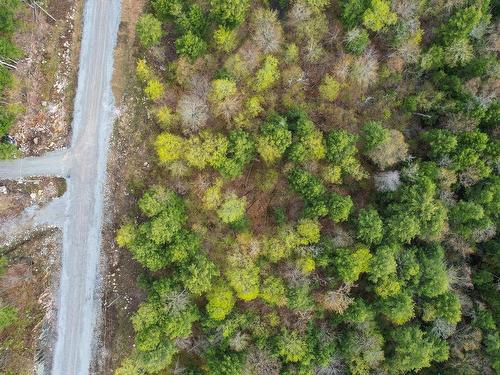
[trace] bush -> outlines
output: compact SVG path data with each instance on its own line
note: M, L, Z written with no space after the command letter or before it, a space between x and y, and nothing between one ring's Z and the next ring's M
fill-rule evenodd
M234 195L227 198L222 204L218 210L217 213L222 222L228 224L234 223L243 219L245 215L247 203L245 196L240 198Z
M235 303L234 296L232 290L222 284L216 286L207 294L207 298L208 302L206 306L207 312L211 319L216 320L222 320L229 314L233 307Z
M0 65L0 94L2 94L5 90L6 89L12 86L13 81L13 77L9 70L5 67L2 65Z
M15 145L8 143L0 143L0 160L4 160L16 158L20 156L21 156L21 152L19 151Z
M14 307L10 306L4 306L0 308L0 332L11 326L17 322L18 318L18 313L16 309Z
M306 356L308 352L308 346L306 341L302 339L300 335L295 331L291 331L285 330L276 338L276 346L277 354L284 359L285 362L298 362Z
M346 221L353 207L353 203L350 196L344 196L334 192L332 192L327 199L326 204L328 208L328 217L335 223Z
M221 24L232 28L242 23L245 19L248 8L250 4L248 0L209 0L210 8L210 14L218 24Z
M166 106L161 106L163 107L158 108L156 112L156 118L162 128L168 129L169 128L177 121L177 116L172 112L170 108Z
M155 141L155 149L160 162L165 164L179 159L183 156L185 142L183 138L168 132L164 132L157 137Z
M404 292L391 297L386 299L381 302L381 312L392 322L397 325L401 325L407 322L413 318L415 314L414 311L414 302L410 294Z
M340 248L336 250L334 260L335 269L341 280L347 283L352 283L358 280L361 273L368 271L369 269L370 260L372 257L367 247L360 245L353 250L346 248Z
M206 42L200 37L196 35L190 31L188 32L177 39L175 43L176 49L178 54L190 58L192 61L203 55L205 53L207 46Z
M319 87L319 91L321 98L327 101L334 101L337 97L339 93L341 88L341 84L330 76L328 73L324 78L322 83Z
M228 53L232 51L236 47L237 39L236 41L237 33L233 30L231 30L221 26L215 30L213 36L214 41L216 48L220 51Z
M263 67L256 72L254 85L252 86L255 91L260 92L268 90L272 86L279 80L280 75L278 67L278 60L274 57L269 55L265 57Z
M152 71L147 64L145 59L140 59L137 61L136 70L136 74L139 80L145 83L153 79L154 75Z
M368 245L374 244L378 244L381 242L383 235L383 223L378 213L375 209L361 209L358 215L357 226L357 238Z
M363 28L357 28L357 27L350 30L346 35L345 42L346 50L356 55L362 55L368 45L370 41L368 32Z
M153 79L149 81L144 89L144 91L147 96L150 100L155 101L159 99L163 96L165 89L163 84L159 81L155 79Z
M289 130L285 119L282 117L276 115L271 117L260 126L260 134L257 136L256 145L257 150L264 162L268 164L272 164L281 158L292 141L292 134Z
M390 2L383 0L371 0L370 8L367 9L363 14L363 23L366 28L370 30L375 32L379 31L385 27L395 24L397 21L397 15L390 10Z
M273 306L282 306L286 305L287 301L286 292L285 286L281 278L270 276L263 281L262 286L260 292L260 296L264 301Z
M138 36L139 41L144 48L149 48L157 45L160 41L163 35L163 33L160 21L150 14L144 14L139 17L136 25L136 29Z

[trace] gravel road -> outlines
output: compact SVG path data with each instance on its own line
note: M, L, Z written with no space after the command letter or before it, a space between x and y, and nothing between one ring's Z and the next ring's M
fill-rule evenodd
M120 19L120 0L86 0L78 82L72 128L71 149L52 152L37 158L29 158L0 162L0 179L16 179L25 177L46 175L67 177L67 191L63 200L58 203L59 210L45 210L40 220L63 227L63 246L61 275L58 298L57 335L51 374L56 375L85 375L89 373L94 346L94 336L99 298L96 288L98 274L107 156L113 118L114 104L111 86L113 67L113 55ZM23 221L34 219L29 214ZM58 215L51 219L50 215Z
M3 161L0 162L0 179L19 179L32 176L48 176L67 177L70 161L69 153L65 150L57 150L59 151L50 152L40 157L33 157Z
M68 204L66 208L66 218L63 230L63 244L62 267L58 304L57 338L54 355L52 375L81 375L88 374L92 355L94 331L97 310L99 303L96 291L100 250L107 154L113 119L114 104L111 83L113 68L113 54L117 36L120 17L120 0L86 0L77 92L75 100L70 177L68 181Z

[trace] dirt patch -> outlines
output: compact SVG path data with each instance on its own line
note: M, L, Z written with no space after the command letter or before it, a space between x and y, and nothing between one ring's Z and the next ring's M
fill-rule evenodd
M121 101L126 88L127 78L131 76L135 70L134 57L133 59L135 36L135 28L136 22L141 13L144 6L145 0L123 0L121 3L121 11L122 15L118 34L117 47L115 51L114 66L114 72L112 84L113 92L118 105Z
M15 248L2 253L3 259L7 262L0 277L0 305L4 308L12 308L15 312L15 317L13 321L7 328L0 332L0 366L2 373L11 374L26 374L33 373L35 366L44 373L48 373L50 369L51 350L53 342L53 333L50 328L55 322L55 308L54 287L57 283L59 273L60 245L62 236L60 232L54 230L39 234Z
M16 181L6 181L0 182L0 225L6 221L11 219L18 215L26 208L35 205L40 207L46 204L54 198L62 196L66 190L66 182L63 178L40 177Z
M18 15L24 27L14 37L15 43L23 49L24 56L18 63L14 72L16 83L13 89L8 93L7 102L17 104L19 112L17 119L10 132L24 155L39 155L47 151L67 147L71 128L72 108L78 69L78 61L82 0L51 0L45 8L57 21L52 20L40 10L35 8L23 7Z
M126 90L135 81L135 59L134 55L135 31L135 23L143 8L144 1L124 0L121 5L122 12L117 45L115 53L114 74L112 85L118 111L118 118L114 126L108 164L106 215L103 231L102 272L103 277L102 286L102 327L95 372L101 374L111 374L129 352L133 344L134 334L130 321L130 316L144 296L136 286L138 276L142 273L142 269L132 258L130 252L118 248L114 241L115 232L124 216L132 211L136 201L135 196L139 194L147 182L142 179L149 174L154 157L150 145L155 133L144 128L145 119L144 104L137 94Z

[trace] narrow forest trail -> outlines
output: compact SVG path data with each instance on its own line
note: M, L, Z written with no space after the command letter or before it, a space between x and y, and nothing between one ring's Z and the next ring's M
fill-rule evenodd
M120 19L120 0L86 0L77 90L74 109L73 134L70 149L52 152L44 156L0 162L0 179L17 179L32 176L59 176L67 178L67 192L62 200L39 213L34 212L17 219L18 229L23 231L28 224L45 224L63 227L62 269L58 296L57 333L52 369L53 375L83 375L89 373L92 357L94 331L99 303L97 289L107 157L113 119L114 103L111 85L114 52ZM12 226L5 231L15 230Z

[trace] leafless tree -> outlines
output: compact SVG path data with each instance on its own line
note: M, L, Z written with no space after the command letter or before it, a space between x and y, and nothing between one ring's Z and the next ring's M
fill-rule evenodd
M349 294L351 289L354 286L350 284L344 284L336 290L329 291L324 294L321 299L321 303L325 309L341 314L345 311L354 300Z
M268 352L264 350L255 349L250 351L247 357L245 368L243 371L243 375L278 375L280 371L281 367L280 361L274 357Z
M177 105L177 112L181 119L182 128L184 133L187 134L195 133L205 126L209 117L209 108L206 100L194 94L184 95L179 101Z
M283 31L281 25L278 20L276 11L260 8L255 11L252 23L253 34L252 37L254 41L264 53L272 53L278 51L283 39Z
M374 180L377 191L382 192L396 191L401 184L400 177L400 171L388 171L386 172L382 172L374 175Z

